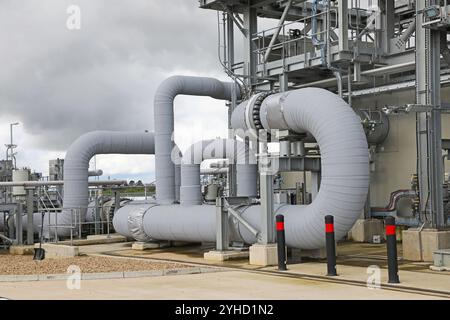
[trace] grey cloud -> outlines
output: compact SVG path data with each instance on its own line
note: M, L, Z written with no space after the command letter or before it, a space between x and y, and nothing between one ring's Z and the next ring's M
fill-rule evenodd
M152 129L152 102L155 89L166 76L177 70L185 70L192 73L220 74L221 70L217 58L217 33L215 12L198 9L198 1L190 0L131 0L127 1L119 0L10 0L0 2L0 59L2 66L0 74L0 113L17 116L37 147L52 150L64 150L78 136L87 131L99 129L119 130ZM71 3L81 6L82 19L81 31L68 31L65 26L67 17L66 9Z

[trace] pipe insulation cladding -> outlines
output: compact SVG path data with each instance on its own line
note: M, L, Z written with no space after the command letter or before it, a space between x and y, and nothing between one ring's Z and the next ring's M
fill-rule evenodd
M81 208L81 221L84 221L86 209L88 205L88 179L89 173L88 171L90 159L95 155L102 154L146 154L151 155L155 154L154 134L146 131L139 132L92 131L81 136L71 144L66 154L64 166L64 182L63 211L58 214L57 221L58 225L72 225L73 214L72 209ZM66 236L70 234L69 228L58 228L58 235L62 236Z
M369 181L369 156L367 140L359 118L343 99L326 90L317 88L306 88L272 95L264 99L260 107L258 122L265 129L290 130L296 132L308 132L314 136L320 148L321 156L322 177L320 189L314 201L308 206L290 205L275 206L274 214L284 214L285 222L286 244L290 247L305 249L315 249L325 247L324 219L325 215L333 215L335 220L335 233L337 241L345 236L362 212L368 191ZM167 206L150 206L143 215L143 229L147 237L157 240L173 240L199 242L204 241L214 241L216 236L216 207L209 205L193 205L189 206L169 205ZM258 230L261 225L261 205L234 208L251 225ZM240 239L249 244L256 242L255 236L230 216L230 239ZM246 101L233 111L232 123L234 129L249 129L245 121L246 109L249 105ZM120 216L125 207L116 212Z
M174 122L174 100L179 95L184 95L207 96L217 99L226 100L231 100L235 93L238 100L240 97L240 89L235 83L227 82L223 82L216 79L204 77L180 76L174 76L167 79L161 83L156 92L154 100L155 147L156 155L155 163L156 177L156 198L159 204L170 204L174 203L176 199L175 182L175 164L173 160L174 140L173 142Z
M300 133L306 131L314 136L320 148L322 173L320 189L314 201L308 206L300 207L294 211L285 206L284 211L286 230L286 242L288 246L309 249L324 247L325 242L323 223L325 215L333 215L335 220L335 235L338 240L345 236L361 214L366 200L369 183L369 156L367 140L360 119L347 103L338 96L324 89L316 88L305 88L272 95L266 98L261 105L259 116L263 129L272 129L289 130ZM232 116L232 125L239 125L233 129L249 129L245 123L245 107L240 107L235 110Z
M236 165L237 175L237 196L257 197L257 163L255 153L243 142L231 139L212 139L214 140L199 141L187 149L182 158L181 173L180 202L183 206L190 205L198 205L202 204L202 198L200 180L200 166L203 161L209 159L229 159Z

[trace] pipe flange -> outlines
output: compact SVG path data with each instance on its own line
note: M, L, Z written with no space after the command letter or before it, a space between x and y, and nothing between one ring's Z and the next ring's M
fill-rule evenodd
M252 129L259 130L264 129L261 122L260 113L260 109L263 102L269 95L273 94L272 90L267 92L261 92L254 95L249 99L245 108L245 122L248 129Z

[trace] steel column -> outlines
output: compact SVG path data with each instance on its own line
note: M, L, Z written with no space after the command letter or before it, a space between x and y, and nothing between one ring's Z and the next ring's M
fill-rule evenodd
M261 234L260 243L265 244L273 243L275 239L274 238L274 228L273 205L273 175L266 173L261 173L260 176L260 192L262 212Z
M227 18L227 58L226 65L229 70L234 73L233 69L234 59L234 26L233 22L232 13L228 13ZM232 159L228 159L228 174L227 178L228 184L228 196L236 196L237 189L236 180L236 167L233 163ZM236 87L233 87L232 98L229 105L228 114L228 138L233 139L235 138L235 135L231 125L231 117L232 113L236 107L237 103L237 95L235 91Z
M244 19L244 28L246 33L246 37L244 39L244 76L246 77L245 81L247 86L252 87L256 82L256 69L257 65L256 52L255 53L256 47L252 38L257 31L257 13L256 9L248 5L243 14Z
M444 217L442 188L443 178L442 164L441 129L440 94L440 32L433 30L422 28L423 17L422 10L431 2L426 0L417 0L416 3L416 78L416 104L430 105L438 109L428 112L421 112L417 114L416 132L418 149L417 152L417 167L419 182L420 206L421 218L425 221L426 215L431 214L432 224L433 227L439 228L444 226Z

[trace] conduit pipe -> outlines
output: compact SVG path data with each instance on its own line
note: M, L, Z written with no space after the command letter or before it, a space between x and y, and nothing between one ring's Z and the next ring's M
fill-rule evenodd
M174 143L172 137L174 130L174 100L179 95L184 95L207 96L217 99L226 100L231 100L234 93L240 99L240 91L235 83L223 82L216 79L204 77L178 76L174 76L163 81L156 91L154 102L155 144L156 158L155 162L156 178L156 197L159 204L171 204L176 200L175 181L175 168L172 155L174 147Z
M88 205L88 175L89 161L94 155L101 154L154 154L155 150L154 143L154 134L147 131L138 132L93 131L83 135L76 140L69 148L66 154L64 168L64 184L63 211L57 215L58 225L72 225L73 209L81 208L81 221L84 221L86 209ZM66 228L62 228L58 230L58 235L65 236L71 232Z
M213 140L199 141L187 149L183 156L181 168L180 202L183 206L192 205L198 205L202 204L202 198L200 180L200 166L203 161L209 159L229 159L236 165L237 175L237 196L257 197L257 164L254 152L247 147L244 142L231 139L215 139Z
M103 171L100 169L96 170L89 170L88 172L88 176L91 177L96 177L101 176L103 175Z

